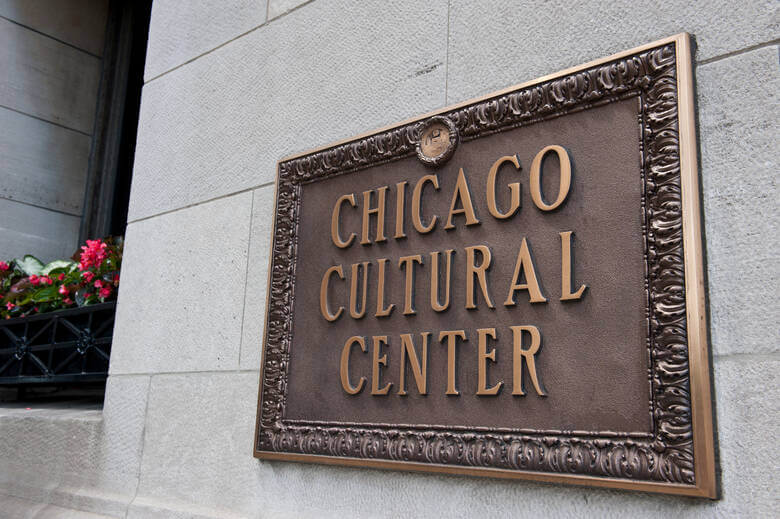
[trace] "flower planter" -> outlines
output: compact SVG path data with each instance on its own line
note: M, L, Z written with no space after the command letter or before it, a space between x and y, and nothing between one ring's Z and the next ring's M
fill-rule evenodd
M0 385L53 384L65 383L69 384L105 381L108 371L116 303L109 302L43 314L0 321Z

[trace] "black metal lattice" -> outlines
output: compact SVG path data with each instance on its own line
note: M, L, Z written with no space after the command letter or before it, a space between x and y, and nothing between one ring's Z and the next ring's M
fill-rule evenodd
M105 381L108 371L116 302L101 304L8 320L0 321L0 385L49 384Z

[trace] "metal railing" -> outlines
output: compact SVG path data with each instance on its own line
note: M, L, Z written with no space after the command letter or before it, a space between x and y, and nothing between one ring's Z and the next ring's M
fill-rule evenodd
M116 302L95 305L0 321L0 385L9 386L51 384L72 384L105 381L108 375Z

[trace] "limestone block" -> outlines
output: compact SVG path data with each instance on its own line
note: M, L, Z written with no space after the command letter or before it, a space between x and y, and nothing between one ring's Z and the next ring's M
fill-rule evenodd
M123 515L138 483L147 397L150 382L148 376L111 376L107 384L101 424L90 444L80 439L71 440L78 448L68 454L62 479L50 498L50 502L59 506L95 512Z
M776 476L780 470L780 463L773 454L777 443L777 432L780 428L780 384L778 378L780 371L780 360L776 355L735 355L715 360L715 380L718 434L723 493L723 500L717 507L718 514L723 517L770 517L776 514L780 485Z
M246 519L247 515L237 514L225 509L217 509L209 507L196 505L189 503L167 498L163 500L141 497L137 497L128 509L127 519L155 519L159 518L170 519Z
M0 0L0 15L39 32L70 44L98 56L103 54L104 38L108 8L108 0L56 0L56 4L49 0Z
M260 370L261 352L264 335L266 300L268 279L268 266L271 247L271 236L273 225L275 201L275 186L267 186L254 191L253 211L244 310L240 363L240 369Z
M448 102L452 103L526 81L681 32L694 33L698 44L697 60L704 60L775 39L780 31L779 5L775 2L758 0L738 2L719 0L688 2L681 0L665 0L653 2L638 2L630 0L600 0L572 3L552 3L542 0L508 2L504 0L492 0L485 2L451 2L448 77Z
M778 352L780 348L775 323L780 322L780 299L777 289L780 267L777 252L780 248L780 215L777 203L780 196L777 179L777 140L780 133L780 69L778 65L778 46L771 46L697 67L697 80L704 216L706 231L712 343L716 354Z
M428 2L314 2L145 85L141 110L129 220L133 220L270 182L274 179L276 162L283 157L405 119L444 105L447 16L447 1Z
M0 433L4 439L0 447L0 493L22 498L41 503L48 503L52 491L63 482L66 473L69 469L68 464L78 457L83 464L90 464L95 460L88 450L94 445L100 425L100 411L86 411L83 416L60 417L55 413L49 415L45 412L32 415L3 416L0 420Z
M80 221L80 217L70 215L0 198L0 257L4 261L15 258L20 258L25 254L32 254L45 262L57 259L68 258L77 250Z
M42 503L27 500L0 493L0 510L9 517L12 517L16 519L33 519L46 505Z
M146 81L199 56L264 23L266 18L266 0L235 0L216 2L205 0L192 0L185 2L174 0L158 0L153 2L145 74Z
M0 446L0 495L6 494L40 503L48 503L61 508L123 517L137 487L149 376L111 376L108 381L103 409L76 406L53 408L49 405L30 403L30 411L22 407L12 411L0 412L0 434L4 439Z
M716 360L716 381L724 491L724 500L716 501L617 491L465 477L445 476L252 460L250 448L253 436L257 374L253 372L155 375L151 388L141 480L138 497L131 508L130 517L219 517L237 515L245 517L459 517L597 517L628 516L640 518L667 517L738 516L759 517L772 515L778 488L773 476L779 467L766 453L774 449L774 436L765 432L778 429L778 362L774 357L736 356Z
M38 519L101 519L118 518L123 517L120 515L107 515L100 513L96 513L86 512L82 510L68 509L53 505L46 505L41 510L36 513L35 518Z
M244 289L246 275L252 193L247 192L131 224L127 231L110 369L111 373L146 373L180 371L237 369L240 347Z
M124 514L120 515L108 515L91 513L80 510L69 509L43 503L32 501L11 496L0 493L0 511L4 518L23 519L104 519L112 517L124 517Z
M263 508L264 501L273 499L273 474L267 471L261 477L259 465L252 455L252 448L258 381L258 372L228 372L224 373L198 373L155 375L152 379L147 417L141 478L138 494L139 507L131 516L153 516L154 509L179 509L193 507L224 510L256 517Z
M0 161L3 165L2 178L0 182L0 197L23 202L45 208L64 212L79 217L82 212L91 140L89 136L4 108L0 108Z
M305 4L309 0L268 0L268 19L271 20L301 5Z
M97 91L100 75L100 59L2 18L0 18L0 69L3 73L0 77L0 105L21 112L89 134L93 131Z

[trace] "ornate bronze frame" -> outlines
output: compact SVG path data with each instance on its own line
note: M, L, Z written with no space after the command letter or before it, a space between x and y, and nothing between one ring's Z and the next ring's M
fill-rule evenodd
M709 359L707 338L690 38L684 33L441 110L320 149L284 159L278 163L275 221L269 270L269 289L254 454L257 458L537 480L717 498ZM649 322L648 344L651 363L653 437L645 438L575 431L570 433L465 431L460 428L425 428L398 425L293 423L285 420L286 390L296 263L297 223L301 185L415 154L419 132L430 116L445 116L454 122L463 141L621 99L634 94L641 100L642 153Z

